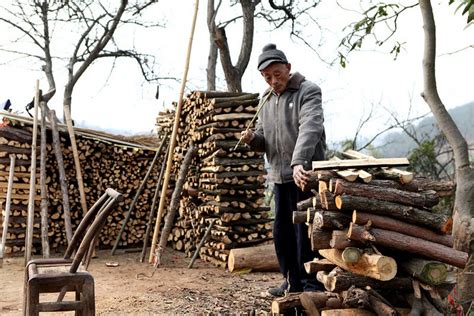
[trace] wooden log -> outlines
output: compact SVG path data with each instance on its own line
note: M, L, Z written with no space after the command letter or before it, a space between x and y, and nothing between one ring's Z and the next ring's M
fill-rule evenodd
M384 188L368 184L356 183L351 183L341 179L336 179L334 194L339 195L343 194L364 197L392 202L418 207L431 207L435 205L439 202L439 198L435 191L430 191L418 192L418 193L390 188Z
M340 230L348 226L351 221L351 217L347 214L342 212L336 212L328 211L322 210L324 211L317 211L314 216L313 223L313 228L320 229L338 229Z
M381 229L377 228L373 228L368 231L361 226L353 223L351 223L348 233L348 238L360 241L369 241L379 245L396 249L407 252L416 254L453 265L460 268L464 268L467 262L468 254L437 243L391 231Z
M311 197L309 198L304 200L297 203L297 209L298 211L302 211L306 212L306 211L309 207L313 207L313 197Z
M377 177L388 179L390 179L398 181L403 184L407 184L411 182L413 180L414 176L412 172L410 172L396 168L382 168L378 171L375 171L373 174Z
M363 252L362 250L356 247L346 247L342 252L341 256L342 260L346 263L356 263L361 259Z
M296 224L305 223L307 219L307 211L294 211L292 214L292 218L293 224Z
M343 291L348 290L351 286L355 286L361 288L368 286L374 289L386 289L395 290L412 291L412 282L410 278L406 277L396 277L391 280L385 281L378 280L355 274L348 271L345 271L340 268L334 268L331 272L319 271L316 276L318 281L322 283L327 291L339 293Z
M413 207L391 202L384 201L357 196L347 195L343 195L335 197L335 202L338 209L351 211L355 210L382 215L386 215L417 225L423 226L442 232L447 233L451 232L452 226L452 218L442 214L437 214Z
M244 269L251 269L252 271L275 272L279 271L279 265L278 260L276 256L275 249L273 244L269 244L260 246L243 248L231 249L230 252L228 262L228 268L230 272L236 271Z
M343 250L347 247L359 247L363 244L355 241L350 240L347 236L347 230L333 230L332 232L332 236L330 242L330 247L334 249L338 249Z
M354 308L344 308L340 309L336 309L326 310L321 311L321 316L374 316L377 315L372 312L373 311L364 310L366 309Z
M421 281L426 284L434 285L438 285L444 282L448 275L448 268L446 264L436 261L430 261L418 258L410 258L405 260L401 261L401 265L408 273Z
M318 297L312 298L315 296L310 292L304 292L299 295L300 302L304 310L306 315L311 316L320 316L319 310L317 306L318 302L314 302L319 299ZM322 293L313 293L318 295L319 296L324 296L323 300L325 299L324 303L322 304L326 305L327 297ZM322 294L324 295L319 295Z
M318 272L319 271L326 271L328 272L332 270L336 267L336 265L327 259L322 259L316 258L311 261L304 263L305 271L309 274L313 274Z
M319 252L325 258L343 268L353 273L384 281L390 280L394 278L397 272L397 266L396 262L393 258L376 254L371 254L363 253L358 261L353 263L348 263L343 260L342 255L342 251L337 249L320 249Z
M330 248L330 247L329 243L332 237L332 231L330 230L323 230L315 228L311 228L311 247L312 251L317 251L320 249L325 249Z
M274 299L272 302L271 309L272 315L277 315L284 314L287 312L292 311L296 308L300 308L301 306L300 297L300 293L289 293L288 295Z
M312 161L312 169L315 170L336 169L339 168L353 168L376 167L402 166L409 166L409 161L405 158L385 158L375 159L370 158L370 159L345 160L333 161Z
M361 212L354 211L352 217L352 222L362 226L370 222L370 226L397 232L407 235L423 239L444 245L448 247L453 247L453 239L452 235L444 234L440 234L426 228L404 222L399 220L384 216Z

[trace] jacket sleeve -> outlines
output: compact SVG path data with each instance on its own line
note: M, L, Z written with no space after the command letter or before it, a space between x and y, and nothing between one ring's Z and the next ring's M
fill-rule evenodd
M251 149L260 152L264 152L265 150L265 143L263 127L261 120L261 112L257 120L256 127L254 131L254 135L255 135L254 139L251 141L249 145L250 145Z
M299 125L299 129L294 151L292 156L291 167L298 165L303 165L306 170L310 169L311 165L311 159L315 153L316 147L321 140L324 129L323 125L324 121L322 105L321 89L315 84L311 83L300 96L300 107L298 119Z

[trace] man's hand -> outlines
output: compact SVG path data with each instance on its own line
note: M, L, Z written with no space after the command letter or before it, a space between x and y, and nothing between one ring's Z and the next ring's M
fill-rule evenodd
M242 141L248 144L255 138L255 135L253 131L249 129L242 131L241 134Z
M307 183L309 180L310 176L310 172L305 170L304 171L303 165L295 165L293 168L293 176L295 183L299 188L303 189L303 188Z

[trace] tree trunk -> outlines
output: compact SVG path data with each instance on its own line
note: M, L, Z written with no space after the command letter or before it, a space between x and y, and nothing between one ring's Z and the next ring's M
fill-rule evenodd
M209 33L210 40L209 47L208 62L206 71L207 73L207 90L212 91L216 90L216 68L218 53L218 48L215 42L214 38L215 28L216 30L215 20L217 12L214 7L214 0L208 0L207 15L207 22Z
M467 143L465 139L460 132L457 126L447 111L438 94L437 89L435 71L436 47L436 29L431 2L427 0L420 0L419 2L423 20L424 32L424 54L423 63L424 89L422 95L432 112L440 128L453 150L454 156L457 183L454 210L454 244L456 249L469 252L470 259L464 272L458 274L457 284L460 302L471 302L474 298L474 244L472 241L473 237L474 197L474 171L469 162L469 153ZM463 306L467 309L468 305Z

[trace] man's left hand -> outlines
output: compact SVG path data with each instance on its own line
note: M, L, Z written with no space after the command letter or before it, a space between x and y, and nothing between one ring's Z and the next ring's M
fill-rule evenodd
M305 170L304 169L303 165L295 165L293 168L293 176L295 183L299 188L303 189L310 177L310 172Z

